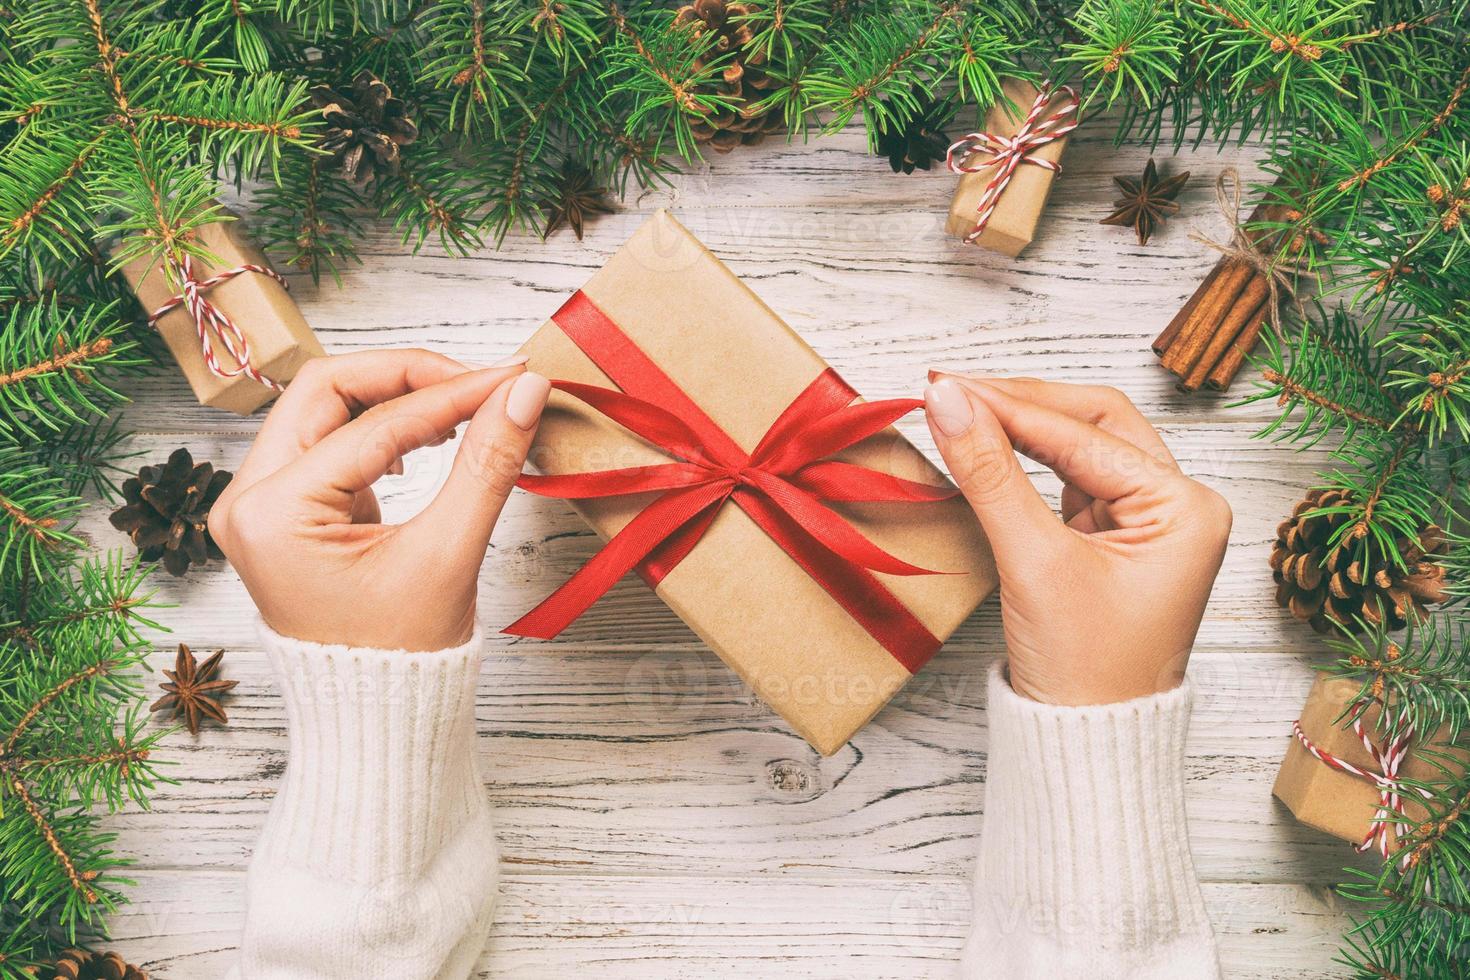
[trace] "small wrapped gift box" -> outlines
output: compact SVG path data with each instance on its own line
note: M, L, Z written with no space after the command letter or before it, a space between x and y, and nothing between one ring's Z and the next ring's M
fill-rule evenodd
M506 632L553 637L628 570L637 570L688 625L807 741L824 754L834 753L884 705L993 589L997 581L988 547L972 511L934 466L889 424L921 404L912 400L864 403L797 335L670 215L659 211L522 347L532 369L553 379L555 387L530 458L541 475L522 478L526 490L567 498L609 544L560 589Z
M122 272L148 316L167 309L153 321L200 403L246 416L275 397L306 361L325 353L284 284L270 268L266 257L248 238L239 220L204 223L196 233L198 242L217 262L207 262L191 256L187 267L169 268L143 257L124 265ZM198 289L185 290L185 280L191 278Z
M1040 89L1023 80L1002 79L1003 98L988 110L984 132L969 134L951 148L948 158L950 169L962 173L951 203L946 228L947 233L1009 256L1017 256L1032 240L1062 159L1068 135L1077 125L1078 96L1068 87Z
M1280 799L1300 822L1337 837L1386 854L1397 848L1398 816L1417 823L1429 814L1416 791L1399 785L1399 779L1430 784L1446 778L1440 765L1463 768L1470 759L1470 751L1446 750L1443 730L1426 739L1411 736L1399 742L1390 741L1380 726L1381 707L1373 703L1359 714L1350 710L1363 685L1354 679L1320 674L1314 682L1273 787L1273 795ZM1417 751L1424 745L1437 756L1437 762Z

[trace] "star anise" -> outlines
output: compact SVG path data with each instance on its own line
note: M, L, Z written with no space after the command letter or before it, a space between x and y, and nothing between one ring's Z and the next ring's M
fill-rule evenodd
M563 165L555 190L555 196L546 205L548 218L543 237L547 237L564 222L569 225L579 242L583 238L584 222L588 215L612 213L614 209L607 197L607 189L597 183L592 172L580 161L569 159Z
M151 712L172 709L176 717L181 713L191 734L198 734L203 716L212 718L223 724L229 723L226 715L217 698L236 686L238 681L214 679L223 659L223 650L217 651L200 665L188 646L180 643L174 670L163 670L171 680L160 685L166 693L150 707Z
M1150 157L1140 180L1118 176L1114 179L1124 195L1114 202L1115 211L1101 220L1102 224L1134 227L1140 245L1146 244L1153 233L1169 216L1179 212L1180 206L1174 199L1189 181L1190 173L1186 171L1161 181L1158 178L1154 160Z

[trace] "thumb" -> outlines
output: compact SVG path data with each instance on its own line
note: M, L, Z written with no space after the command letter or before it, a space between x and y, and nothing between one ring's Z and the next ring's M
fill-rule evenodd
M956 381L943 379L925 389L926 417L939 450L956 483L973 508L989 540L1002 576L1032 563L1038 550L1066 530L1038 493L1017 460L1010 440L990 408Z
M427 508L407 524L413 538L428 534L448 548L474 558L477 563L483 558L493 529L524 464L550 390L549 381L538 373L522 372L495 389L475 413L468 426L447 481Z

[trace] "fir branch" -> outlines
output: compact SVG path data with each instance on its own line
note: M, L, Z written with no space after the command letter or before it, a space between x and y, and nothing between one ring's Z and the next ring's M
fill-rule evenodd
M1279 403L1284 407L1293 400L1309 403L1323 409L1334 416L1340 416L1355 422L1391 432L1397 427L1394 421L1366 413L1336 401L1328 396L1312 390L1273 368L1267 368L1262 373L1263 379L1280 390Z
M107 659L90 665L65 677L53 685L34 701L11 729L4 742L0 744L0 762L13 754L17 743L36 720L51 704L75 686L106 674L115 664Z
M60 173L36 193L30 195L30 200L24 204L19 213L10 218L0 236L0 255L20 245L27 232L31 230L47 210L75 181L108 134L107 129L98 132L71 154ZM69 239L73 237L70 233L63 231Z
M1279 54L1285 52L1304 61L1313 62L1320 60L1323 55L1322 45L1307 42L1300 34L1277 32L1267 25L1249 20L1245 15L1231 11L1209 0L1194 0L1200 7L1246 33L1254 35L1268 42L1271 52Z
M641 35L631 24L616 0L608 0L607 13L618 34L625 40L649 72L667 89L669 97L677 108L693 116L699 117L707 114L708 110L697 94L698 83L686 74L676 77L674 73L665 63L665 59L652 51Z
M1407 153L1415 149L1426 139L1441 129L1453 117L1470 86L1470 66L1467 66L1450 92L1448 100L1424 125L1400 142L1394 149L1379 156L1370 163L1339 182L1336 187L1341 193L1363 187L1379 172L1391 166Z
M98 899L97 893L78 870L72 856L63 846L53 825L29 791L24 781L15 773L13 765L7 765L6 760L0 759L0 771L5 772L5 782L11 791L21 802L25 812L64 872L73 890L88 904L95 904Z
M0 388L36 378L41 375L77 370L82 364L110 353L114 344L113 338L103 336L77 347L68 347L63 336L58 336L58 342L51 356L40 361L5 372L0 372Z

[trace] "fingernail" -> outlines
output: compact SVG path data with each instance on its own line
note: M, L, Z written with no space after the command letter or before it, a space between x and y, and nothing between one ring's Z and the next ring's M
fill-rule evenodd
M926 387L925 398L927 412L944 435L952 437L960 435L970 428L974 418L973 409L965 392L954 380L945 379Z
M526 364L529 360L529 356L522 354L516 354L496 362L489 367L499 368L516 366Z
M930 368L928 372L928 381L932 384L942 378L952 378L985 383L985 376L944 369Z
M507 417L520 428L527 431L531 430L537 423L544 407L550 390L550 383L546 378L533 372L528 372L517 377L514 381L508 395L505 408Z

